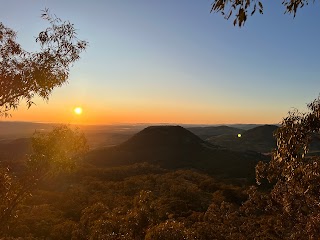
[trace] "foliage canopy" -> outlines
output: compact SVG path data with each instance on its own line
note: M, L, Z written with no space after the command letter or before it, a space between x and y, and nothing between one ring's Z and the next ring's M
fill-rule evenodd
M256 0L215 0L212 4L211 12L220 12L227 20L232 16L234 19L233 24L240 27L244 25L248 17L254 15L257 11L261 14L263 14L264 10L262 1ZM298 9L303 7L309 4L310 0L282 0L282 4L285 9L285 13L292 14L295 18ZM311 1L315 3L315 0Z
M77 33L73 24L67 21L63 21L55 16L50 15L48 9L43 11L42 18L49 22L50 26L43 31L42 30L36 38L36 42L40 44L40 52L29 52L23 49L16 41L16 32L4 25L0 21L0 115L8 116L10 111L18 107L22 100L26 101L28 108L33 104L32 100L36 95L43 99L48 100L53 89L62 85L67 81L71 65L80 58L80 53L87 48L88 42L77 39Z
M86 139L82 133L65 125L55 127L51 132L41 133L43 132L36 132L32 138L32 151L26 163L26 170L18 176L7 168L0 166L0 222L2 223L0 229L0 234L4 231L6 231L12 218L12 217L16 215L15 209L26 199L27 199L36 188L39 183L44 180L56 175L64 171L70 170L75 168L79 161L85 154L88 150Z

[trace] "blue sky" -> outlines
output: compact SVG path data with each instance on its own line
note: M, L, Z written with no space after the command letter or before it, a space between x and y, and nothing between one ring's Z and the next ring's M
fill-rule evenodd
M303 110L307 103L318 97L320 88L319 46L320 38L319 26L320 20L319 3L312 4L300 10L294 20L292 15L284 15L284 9L280 1L264 1L264 15L257 14L249 19L243 28L234 27L231 20L227 21L219 14L210 14L211 1L181 0L174 1L170 0L153 1L141 0L70 1L52 0L13 0L1 2L0 17L5 25L18 31L18 40L25 49L33 51L38 50L33 38L47 25L40 18L41 10L47 8L59 17L75 24L80 38L89 41L89 47L72 69L69 84L55 90L48 103L37 100L37 105L26 111L24 107L13 113L12 120L74 122L93 123L146 122L195 123L278 123L294 107ZM75 119L71 111L74 106L83 106L84 115Z

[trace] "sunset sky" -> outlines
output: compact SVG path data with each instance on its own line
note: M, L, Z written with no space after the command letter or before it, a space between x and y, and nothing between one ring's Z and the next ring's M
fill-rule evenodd
M182 123L205 124L258 123L278 123L293 107L304 111L306 104L320 95L320 27L319 1L300 10L295 20L291 15L284 15L284 9L280 0L272 1L264 0L264 15L257 14L248 20L243 28L234 27L231 20L227 21L219 14L210 14L211 0L102 0L98 1L26 0L1 0L0 21L18 32L18 41L26 50L37 51L38 47L35 41L35 36L48 25L40 17L42 9L47 8L63 20L68 20L76 25L80 39L89 41L89 47L72 69L68 84L54 91L48 103L39 99L35 99L36 105L27 110L24 105L13 112L12 118L0 120L77 123L90 124L135 123ZM79 106L83 108L83 113L78 115L72 110Z

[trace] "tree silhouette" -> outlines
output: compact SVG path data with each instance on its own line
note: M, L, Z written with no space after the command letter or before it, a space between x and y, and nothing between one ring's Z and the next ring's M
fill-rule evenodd
M258 0L215 0L212 4L211 12L220 12L228 20L232 15L234 18L233 24L240 27L244 25L248 17L254 15L257 11L262 15L264 11L262 2ZM298 9L303 7L309 4L310 0L282 0L282 4L285 9L285 13L292 14L295 18ZM315 3L315 0L311 1Z
M0 115L5 116L9 116L10 110L17 108L23 99L26 101L28 108L33 104L32 100L36 95L48 101L51 91L55 88L63 85L67 81L71 65L80 58L80 54L88 45L87 41L79 40L74 25L68 21L62 21L61 19L51 15L46 8L42 14L42 18L49 22L50 26L39 33L36 40L40 45L40 52L29 52L24 50L16 40L16 32L0 23Z

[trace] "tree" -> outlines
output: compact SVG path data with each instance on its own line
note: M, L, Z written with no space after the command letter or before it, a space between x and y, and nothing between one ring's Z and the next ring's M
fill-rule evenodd
M70 66L80 58L80 54L88 45L87 41L79 40L74 25L68 21L63 21L55 16L51 16L47 8L42 13L42 18L49 22L50 26L39 33L36 40L40 45L40 52L30 52L23 50L21 46L16 41L16 32L0 23L0 115L9 116L10 111L17 108L23 99L26 101L28 108L33 104L32 100L36 95L43 99L48 100L51 93L54 88L59 87L66 83L69 76Z
M248 199L238 208L229 203L223 202L219 204L213 203L208 209L205 215L205 219L220 236L230 236L225 239L319 239L320 233L320 198L319 194L320 190L320 158L319 154L309 154L309 148L313 140L319 138L320 124L320 98L318 98L308 105L309 112L303 113L296 110L291 112L283 120L280 128L276 131L275 135L277 139L277 148L272 152L271 162L260 162L256 168L256 173L257 183L260 185L267 180L271 184L260 189L254 186L248 189ZM203 228L211 234L209 228Z
M234 18L233 24L240 27L244 25L248 17L256 13L257 9L260 14L263 14L263 5L261 1L257 0L215 0L212 4L211 12L220 12L228 20L232 15ZM303 7L309 4L310 0L282 0L282 4L285 9L285 13L292 14L295 18L298 9ZM315 0L311 1L315 3Z
M267 179L273 186L270 192L267 196L268 200L265 209L274 209L281 215L282 221L290 224L290 229L281 237L293 239L302 239L307 237L310 239L318 239L320 232L320 198L319 194L320 190L320 156L308 154L312 139L317 138L320 130L320 98L318 98L308 105L309 112L301 113L297 111L290 112L288 116L283 119L282 125L277 131L275 135L277 139L277 149L273 152L271 161L268 163L259 163L256 168L258 184L263 179Z
M73 24L51 15L46 8L41 17L45 20L49 22L50 26L43 31L40 32L36 39L40 46L40 52L30 52L23 50L21 46L16 41L16 32L0 23L0 116L9 116L10 111L17 108L24 99L28 107L32 106L34 97L38 96L48 101L50 95L54 88L61 86L66 83L69 76L70 68L80 57L80 53L87 48L88 43L77 38L76 30ZM0 232L5 231L11 218L15 213L17 206L27 197L28 197L39 181L61 170L73 168L76 162L87 150L86 139L82 134L65 126L59 126L49 133L35 133L32 140L33 152L29 157L27 164L28 170L25 175L17 177L7 168L0 167L0 221L1 223Z
M32 192L36 187L40 181L45 179L62 171L72 170L88 150L87 142L83 134L65 125L55 127L52 131L47 133L37 132L34 135L32 139L32 151L27 162L27 171L19 174L20 176L18 177L7 169L0 167L0 220L1 224L0 229L0 233L5 232L9 226L11 218L15 215L15 211L20 203L22 203Z

